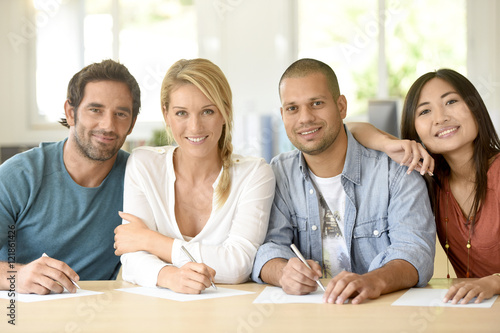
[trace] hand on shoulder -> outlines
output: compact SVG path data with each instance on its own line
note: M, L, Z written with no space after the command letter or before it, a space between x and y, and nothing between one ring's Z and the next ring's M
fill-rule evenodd
M422 176L426 173L432 176L434 169L434 160L421 144L412 140L403 140L396 139L392 140L388 140L384 147L383 151L393 160L399 164L408 166L408 174L414 170L418 171Z

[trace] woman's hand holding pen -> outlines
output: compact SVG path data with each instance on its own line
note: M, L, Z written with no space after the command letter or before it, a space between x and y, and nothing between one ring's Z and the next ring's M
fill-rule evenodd
M120 217L130 223L123 224L115 228L115 255L122 255L126 253L140 251L147 251L157 256L162 260L171 264L171 249L173 241L171 238L149 229L147 225L138 217L127 213L119 212ZM214 269L202 263L190 262L179 268L171 265L163 267L158 276L157 283L158 286L168 288L176 292L191 294L198 294L205 289L212 286L212 282L216 273Z
M196 263L190 262L179 268L172 266L166 266L159 272L157 286L168 288L176 292L188 294L198 294L207 288L211 287L211 282L214 278L216 273L214 269L202 263Z

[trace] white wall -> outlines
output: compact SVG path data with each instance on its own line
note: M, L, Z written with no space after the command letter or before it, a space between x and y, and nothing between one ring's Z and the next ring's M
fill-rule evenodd
M467 76L476 87L484 100L497 131L500 132L500 2L496 0L483 0L479 1L467 0L467 26L468 30L467 43Z
M218 64L226 74L233 90L237 112L267 113L278 107L277 86L279 78L286 67L296 58L297 50L294 41L296 24L295 6L295 1L285 0L236 0L230 1L226 0L206 1L196 1L199 12L198 19L198 29L200 48L200 57L208 58Z
M284 70L296 59L297 53L296 33L297 25L297 17L296 12L297 4L296 0L217 0L213 1L200 0L196 2L198 14L199 56L210 60L219 65L226 75L232 88L235 119L235 131L233 131L233 142L236 152L247 155L267 156L262 149L278 135L281 125L279 114L278 82ZM262 124L261 115L272 115L278 120L270 124Z
M36 128L32 126L30 116L35 105L35 79L34 75L35 61L34 55L35 43L34 29L37 24L43 24L45 17L41 16L37 18L38 22L34 19L32 14L31 1L27 0L18 1L0 0L0 51L0 99L1 103L0 110L0 146L4 146L24 144L36 144L41 141L54 141L65 137L67 132L60 124L47 128ZM62 109L64 101L60 101Z
M255 133L260 129L259 116L263 114L279 114L279 102L277 90L277 84L282 71L296 58L296 0L245 0L197 0L196 5L199 16L198 28L200 56L210 59L220 66L227 76L233 90L236 129L234 140L235 146L240 145L240 151L260 156L260 133ZM0 96L3 106L0 110L0 146L23 144L36 144L41 141L52 141L64 138L68 131L59 124L37 127L31 123L30 118L36 105L34 94L35 87L34 74L35 26L44 24L42 16L38 21L32 18L31 0L0 0L0 51ZM147 133L140 123L134 131L134 139L140 139L140 133ZM242 147L243 142L252 142L252 147ZM247 138L255 135L255 140Z
M296 0L196 0L199 16L200 56L208 58L219 64L227 76L233 89L236 122L244 123L243 129L235 133L235 146L242 142L253 142L246 137L253 134L256 147L242 147L258 152L258 141L262 135L252 130L261 126L253 115L272 114L276 115L279 110L277 83L282 72L296 58L297 46ZM29 116L35 106L34 93L34 54L35 40L33 30L34 24L43 24L42 16L38 22L31 18L30 0L0 0L0 108L0 146L24 144L36 144L41 141L52 141L64 138L68 131L56 124L47 128L37 128L32 125ZM483 95L496 126L500 130L500 70L499 66L500 52L498 42L500 35L500 5L496 0L468 1L468 75Z

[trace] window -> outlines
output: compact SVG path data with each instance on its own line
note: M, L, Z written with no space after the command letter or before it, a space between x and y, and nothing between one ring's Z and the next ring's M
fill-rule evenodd
M137 123L146 123L151 122L161 126L163 120L160 108L160 89L163 78L170 65L181 58L193 58L198 56L196 13L192 0L32 0L38 16L49 18L42 24L37 24L37 54L36 58L37 98L37 118L39 123L55 123L63 114L62 106L66 97L67 85L73 74L88 64L110 58L120 61L127 67L137 80L141 88L142 109Z
M348 118L362 118L366 116L369 99L382 98L403 98L412 83L422 74L443 67L453 68L465 75L466 61L466 5L464 0L457 1L453 0L434 1L430 0L410 1L372 1L355 0L347 1L317 0L313 1L299 0L299 58L306 57L316 58L330 65L337 74L341 91L348 99Z

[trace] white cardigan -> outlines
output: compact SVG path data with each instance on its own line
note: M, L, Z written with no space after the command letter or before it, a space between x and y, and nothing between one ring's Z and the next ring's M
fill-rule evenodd
M262 158L248 157L233 154L233 165L230 171L232 181L230 195L222 207L216 208L214 195L211 215L201 232L189 241L184 240L176 222L175 211L175 174L173 166L173 153L176 147L167 146L163 147L140 147L134 150L128 159L125 177L124 200L124 212L132 214L142 219L149 228L174 239L172 250L172 264L178 268L190 261L180 249L182 244L198 262L202 262L216 270L215 282L233 284L247 281L251 273L254 259L258 248L263 242L267 233L268 221L275 190L275 178L271 168ZM146 251L123 254L121 260L123 267L122 275L124 280L144 286L156 286L158 274L163 267L169 264ZM213 185L214 191L220 178L220 174Z

